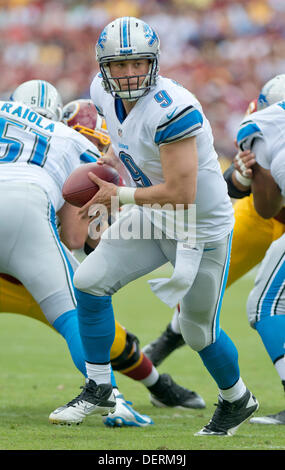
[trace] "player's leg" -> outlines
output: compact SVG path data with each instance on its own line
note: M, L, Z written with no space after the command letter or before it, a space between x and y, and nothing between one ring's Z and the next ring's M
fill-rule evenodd
M144 346L142 350L146 356L150 359L155 366L159 366L171 353L185 344L181 331L178 319L180 308L179 304L175 309L173 316L170 322L165 329L158 338L148 344Z
M220 327L219 320L223 296L226 284L229 265L231 236L218 242L206 244L197 276L191 289L182 300L179 319L182 333L185 340L190 347L198 352L205 366L217 384L219 391L219 403L211 421L196 435L231 435L239 425L253 413L258 406L257 401L247 389L241 378L238 361L238 353L234 344L227 334Z
M111 349L111 362L112 368L134 380L141 382L152 394L152 400L156 400L162 406L178 406L186 409L199 407L203 407L203 400L197 398L195 393L176 384L171 377L165 374L160 375L151 362L140 350L138 339L116 321L116 328L115 339ZM12 276L0 275L0 312L21 314L38 320L52 327L44 315L40 307L22 284ZM75 365L82 374L86 376L86 370L81 341L78 328L77 317L71 314L64 314L55 321L55 329L63 336L66 341ZM103 422L109 426L131 426L144 427L154 422L148 415L142 415L127 403L122 395L115 386L116 404L116 412L103 418ZM69 250L65 250L67 255Z
M231 260L226 288L230 287L232 284L260 263L273 240L278 238L285 232L285 225L274 219L265 219L259 216L254 208L253 197L249 196L235 202L234 206L235 224L232 243ZM159 365L176 349L185 343L177 324L177 309L176 309L171 322L163 332L160 337L144 347L143 351L155 365Z
M79 327L84 350L88 380L99 387L110 385L110 375L111 369L110 352L115 336L115 324L111 296L115 292L123 285L139 276L148 272L152 266L157 267L166 262L164 257L150 240L112 240L112 244L108 239L105 232L98 246L82 263L77 270L74 277L75 290L77 298ZM56 413L63 424L68 423L76 418L77 413L83 416L86 408L82 408L82 404L94 401L91 391L83 389L83 395L64 406L64 413Z
M252 195L236 201L234 205L235 224L232 243L231 259L227 284L227 288L261 262L264 257L266 252L273 240L280 237L284 232L284 225L274 219L265 219L259 216L254 207Z
M111 295L128 283L166 263L168 260L157 243L152 240L134 239L110 239L107 231L103 235L100 243L94 252L87 257L75 273L74 281L76 288L78 304L78 313L81 337L84 345L88 378L98 383L103 379L107 381L110 373L110 350L114 335L114 318ZM116 224L124 224L127 216L123 215L112 227ZM121 233L119 228L116 233ZM75 410L70 409L70 414Z
M256 278L254 287L249 296L247 304L247 309L249 321L251 326L256 329L273 364L280 379L282 387L285 392L285 296L284 292L285 282L285 234L270 246L263 261L262 262ZM278 413L267 416L255 417L250 420L251 423L264 424L285 424L285 410Z
M41 309L30 293L27 290L20 282L11 276L0 274L0 313L13 313L22 315L38 320L47 325L51 326L50 324L44 315Z
M150 391L150 400L155 406L164 407L177 407L185 409L194 408L204 408L205 404L204 400L194 392L183 387L177 384L169 374L160 374L149 359L143 353L140 348L139 341L137 337L123 328L117 321L116 324L116 331L115 340L111 350L111 363L114 371L118 371L127 376L141 383ZM109 421L113 421L115 416L111 416Z
M10 183L1 188L4 193L5 205L2 200L0 210L5 224L1 224L0 231L0 237L1 241L8 237L7 250L2 251L0 257L0 271L11 275L20 281L29 291L39 305L50 323L54 324L59 317L64 316L64 323L76 320L76 302L72 283L73 271L70 262L66 257L57 232L55 217L55 212L45 192L38 186L26 183ZM94 411L102 414L115 408L115 400L112 385L101 386L97 393L96 403L94 403ZM81 345L78 341L76 349Z

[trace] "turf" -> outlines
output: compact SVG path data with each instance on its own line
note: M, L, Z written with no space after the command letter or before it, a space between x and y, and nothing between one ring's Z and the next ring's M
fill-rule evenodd
M207 423L213 413L217 396L216 385L203 366L197 354L185 346L176 351L159 367L159 371L170 373L178 383L200 393L206 401L206 409L184 411L177 409L154 408L149 402L147 389L139 383L116 373L119 389L137 410L152 417L155 424L146 428L106 428L98 416L88 417L81 426L67 427L48 424L48 415L54 409L70 400L79 393L83 380L71 361L65 342L55 331L37 321L15 314L1 314L0 350L1 363L0 382L1 397L0 410L0 450L183 450L285 450L284 426L261 426L245 423L233 437L195 437L194 433ZM259 414L273 413L285 408L284 396L278 376L268 357L257 333L248 326L245 309L246 300L253 283L252 277L245 277L226 291L221 317L221 325L231 336L238 348L242 378L260 401ZM151 293L146 277L132 283L113 297L117 319L132 332L139 336L142 346L160 334L172 316L172 311Z

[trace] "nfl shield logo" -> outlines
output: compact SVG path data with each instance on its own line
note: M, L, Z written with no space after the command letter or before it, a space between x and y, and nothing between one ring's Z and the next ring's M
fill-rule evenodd
M118 132L119 137L122 137L122 129L120 128L119 127Z

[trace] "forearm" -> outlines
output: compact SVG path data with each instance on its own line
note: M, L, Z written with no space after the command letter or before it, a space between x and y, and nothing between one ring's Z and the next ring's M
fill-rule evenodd
M75 249L79 249L83 247L87 236L88 226L88 219L82 219L78 214L78 208L74 207L67 203L66 202L57 214L59 218L60 222L60 238L63 243L71 250Z
M162 183L157 185L139 188L119 188L119 193L120 201L124 203L129 202L124 198L129 192L130 198L134 197L128 201L138 205L156 205L161 206L170 205L174 208L178 205L183 205L186 210L189 205L194 203L196 195L196 187L189 189L189 185L185 184L186 189L184 189L184 185L170 185L166 183Z
M138 188L135 193L135 200L138 205L149 204L159 204L161 205L170 204L174 206L179 205L184 205L186 206L194 203L196 195L196 187L194 188L189 187L187 182L183 185L162 183L157 185L146 188Z
M266 219L276 216L281 210L284 204L284 200L281 194L281 192L278 186L273 179L269 171L262 169L258 164L254 169L254 175L251 186L253 195L254 202L254 206L258 214L262 217Z

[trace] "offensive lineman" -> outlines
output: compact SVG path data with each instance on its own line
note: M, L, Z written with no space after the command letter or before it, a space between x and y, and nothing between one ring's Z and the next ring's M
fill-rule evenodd
M74 278L81 335L86 353L86 367L89 380L81 395L68 404L56 410L63 423L68 423L76 414L84 418L88 413L88 408L95 410L98 405L98 389L104 377L106 397L111 397L110 370L110 349L114 336L114 317L110 295L129 282L169 261L174 265L173 275L170 281L160 280L152 281L152 288L161 299L171 306L181 300L180 325L184 339L200 356L219 388L219 403L211 421L196 435L231 435L258 407L257 400L246 387L240 376L237 349L219 325L219 315L228 269L233 222L233 211L214 148L211 129L198 101L186 90L171 80L158 76L159 39L150 26L136 18L123 17L109 23L100 35L96 48L101 74L97 75L91 85L91 97L99 112L104 116L114 150L129 170L137 187L120 188L118 195L120 204L131 204L130 209L112 225L119 237L114 240L111 229L105 231L97 248L77 269ZM169 204L175 208L179 203L184 209L184 214L189 215L189 206L196 203L196 245L190 244L188 236L193 227L189 224L184 239L181 230L169 232L159 225L157 215L173 219L177 212L160 211L157 207ZM100 186L98 193L80 212L84 215L93 204L103 204L110 209L112 196L117 196L117 187L90 175L90 179ZM158 237L125 239L121 231L124 225L134 224L134 220L140 220L142 226L151 219L152 233L159 233ZM95 267L104 265L100 272Z
M238 145L242 150L247 149L251 152L235 163L243 181L249 178L254 202L254 206L258 214L266 220L278 216L284 207L285 187L284 140L285 114L285 101L280 101L253 114L241 123L237 136ZM254 287L250 293L247 303L247 312L250 324L257 330L285 388L285 298L284 294L285 276L285 264L284 260L285 244L285 233L270 245L261 264L256 277ZM252 423L273 424L285 424L285 411L276 414L252 419Z

